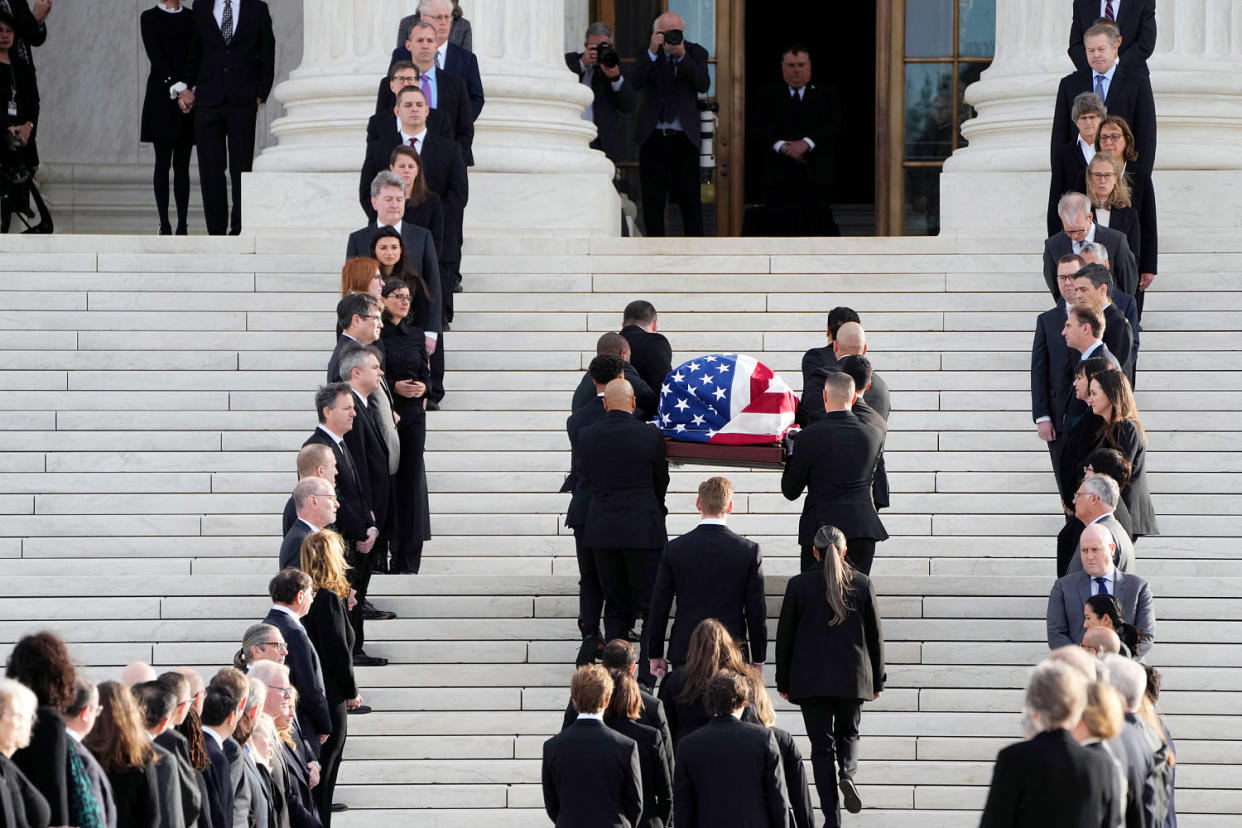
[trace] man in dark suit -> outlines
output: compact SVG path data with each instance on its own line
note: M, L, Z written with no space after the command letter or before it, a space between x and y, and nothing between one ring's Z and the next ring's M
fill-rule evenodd
M1120 490L1115 480L1107 475L1096 473L1083 479L1074 497L1075 518L1068 522L1078 530L1073 533L1073 545L1062 562L1062 550L1058 549L1058 577L1082 571L1081 556L1079 552L1082 532L1087 526L1098 525L1104 527L1109 533L1109 544L1114 565L1120 572L1133 572L1135 568L1135 555L1133 542L1114 514L1120 498Z
M664 499L669 479L662 432L633 418L635 403L632 387L623 379L613 379L605 388L603 419L579 431L576 447L581 479L591 492L582 542L593 549L597 570L605 597L604 630L607 640L626 637L636 619L646 617L660 553L667 541ZM650 687L654 683L646 667L646 645L640 651L640 682Z
M469 97L472 120L476 120L484 104L484 93L476 56L470 51L448 41L452 23L452 7L448 0L420 0L418 9L420 19L429 22L435 27L437 47L435 62L437 67L457 76L466 82ZM399 45L392 53L390 64L400 60L411 60L410 49Z
M674 12L667 12L658 17L647 51L636 58L631 77L635 90L645 90L639 117L636 138L639 148L639 165L645 231L651 237L666 235L665 204L669 196L680 207L685 236L704 236L699 180L700 116L697 107L697 96L709 90L708 53L702 46L684 39L685 21Z
M803 391L796 414L796 423L804 428L811 422L810 411L816 410L822 395L822 381L819 375L820 370L834 364L837 359L834 347L837 334L842 325L848 322L861 323L858 314L851 308L844 306L838 306L831 309L827 315L826 346L809 348L804 354L800 365L803 379Z
M1137 353L1133 329L1120 308L1110 297L1112 278L1107 266L1099 264L1087 264L1072 276L1076 297L1076 304L1087 304L1101 313L1106 323L1101 337L1109 350L1118 360L1123 371L1133 384L1136 368Z
M1117 57L1122 38L1112 24L1094 24L1083 33L1087 66L1063 77L1059 85L1052 132L1050 153L1054 155L1059 147L1077 136L1077 128L1071 120L1072 103L1081 92L1094 92L1102 98L1110 116L1123 117L1131 127L1140 157L1134 164L1142 171L1151 172L1157 146L1156 115L1151 84L1144 68L1118 64Z
M590 143L591 148L600 149L615 165L622 160L624 145L618 113L631 113L636 105L636 95L633 85L622 74L619 63L609 66L599 62L598 57L602 45L606 54L616 55L611 29L602 22L593 22L586 30L583 52L567 52L564 56L566 64L593 93L593 100L583 116L595 122L598 136Z
M840 231L834 219L830 202L835 176L835 138L842 126L842 115L836 95L829 85L811 85L812 65L808 49L800 44L787 47L781 57L783 83L765 91L758 101L759 122L763 137L757 150L761 155L763 193L769 234L783 236L840 236Z
M1085 264L1079 255L1071 253L1061 257L1057 264L1057 282L1061 295L1054 307L1040 314L1037 320L1031 355L1031 378L1032 416L1040 439L1047 443L1055 477L1060 480L1061 436L1065 430L1064 418L1069 409L1072 396L1071 353L1062 332L1077 296L1073 276Z
M1087 243L1096 242L1103 244L1108 251L1112 272L1119 290L1133 296L1138 284L1139 276L1135 259L1124 234L1097 224L1093 221L1090 202L1081 193L1068 193L1060 199L1057 210L1062 222L1063 230L1047 239L1044 246L1043 265L1045 281L1054 300L1059 294L1056 281L1057 263L1064 256L1071 253L1082 253Z
M99 697L97 687L79 673L75 681L75 695L64 712L65 728L69 745L76 753L91 784L91 791L98 810L101 828L117 828L117 813L110 780L91 752L81 742L93 728L98 715ZM14 825L13 821L3 824Z
M161 734L155 736L155 742L172 754L178 766L181 781L182 803L187 825L205 824L206 817L199 819L200 814L206 813L208 805L199 773L190 760L189 741L178 730L187 717L194 703L194 696L190 691L190 681L178 672L165 672L157 677L156 683L174 698L175 704L169 725Z
M617 356L622 362L623 377L630 383L634 390L637 404L635 416L644 421L652 420L658 410L659 399L657 393L638 373L630 361L632 354L631 346L625 337L618 333L608 332L601 335L597 341L596 356ZM601 391L596 388L588 369L575 390L571 402L571 411L576 411L594 399Z
M1133 659L1109 654L1103 660L1108 673L1108 681L1120 694L1124 703L1124 722L1121 733L1116 739L1125 754L1121 758L1126 768L1127 792L1125 807L1125 823L1128 828L1159 828L1163 824L1158 817L1156 786L1157 769L1151 744L1144 734L1147 727L1145 722L1137 715L1146 690L1147 678L1142 665Z
M1156 0L1074 0L1068 54L1077 69L1084 70L1089 68L1083 34L1100 20L1111 20L1117 28L1121 37L1119 57L1121 65L1149 74L1147 61L1153 53L1157 38L1156 11Z
M869 575L877 541L889 537L876 511L872 493L872 481L884 438L877 429L863 423L851 410L856 398L854 380L847 374L835 372L825 375L823 395L826 413L824 418L804 429L796 438L781 480L782 492L788 500L796 500L806 489L807 493L799 524L799 542L802 547L802 571L817 566L813 546L814 534L822 524L836 526L847 536L847 557L855 568Z
M595 828L630 828L637 825L642 812L643 796L638 748L633 740L604 725L603 713L611 699L613 682L607 671L595 664L578 668L571 681L571 699L579 714L575 724L543 743L541 774L545 809L557 828L577 828L581 826Z
M337 465L336 492L338 502L336 528L346 542L347 559L353 555L369 555L374 547L378 532L365 465L353 458L343 436L352 429L356 415L352 389L345 382L325 384L316 394L316 405L319 415L319 426L303 445L322 444L332 449ZM354 661L356 666L382 666L388 663L386 659L366 655L356 642ZM350 612L356 635L362 627L362 601Z
M375 114L388 117L394 111L397 93L406 86L413 85L423 90L429 106L427 124L434 132L456 141L459 145L467 166L473 165L472 144L474 133L474 122L465 81L453 73L439 70L435 62L436 51L435 30L432 24L420 21L412 25L406 46L411 56L408 61L399 61L390 66L389 77L381 80L378 87Z
M658 393L671 369L671 346L666 337L658 332L658 315L653 304L645 300L636 300L628 303L623 313L623 321L620 333L630 345L630 356L628 360L649 387Z
M1106 359L1118 369L1122 370L1122 362L1111 351L1102 338L1105 328L1104 314L1088 304L1074 304L1068 311L1062 334L1070 351L1080 354L1079 360L1074 361L1072 356L1071 375L1076 372L1077 362L1093 358ZM1075 405L1071 402L1071 412Z
M1133 340L1133 347L1137 360L1137 353L1141 346L1140 303L1134 297L1119 290L1115 279L1112 275L1108 250L1103 244L1096 242L1083 245L1080 256L1085 264L1099 264L1109 269L1110 277L1108 284L1108 298L1124 316L1129 325ZM1130 378L1133 386L1133 377Z
M268 98L274 78L275 42L268 5L262 0L201 0L192 11L195 26L186 65L186 89L179 91L182 110L195 112L195 132L207 232L213 235L241 233L241 174L252 169L258 108ZM225 177L226 167L230 176L233 202L230 222Z
M1085 528L1080 539L1080 552L1082 571L1068 574L1055 582L1050 594L1047 611L1047 638L1050 649L1081 642L1083 634L1083 608L1089 597L1103 592L1116 597L1122 606L1123 617L1146 636L1139 643L1136 657L1141 657L1149 651L1154 641L1156 624L1150 587L1147 581L1136 575L1123 572L1113 564L1113 539L1109 530L1097 523Z
M155 766L158 794L158 811L160 828L182 827L193 824L198 815L198 806L188 809L183 797L191 797L196 803L198 799L197 783L191 778L184 778L176 758L170 751L155 740L170 727L176 708L176 698L155 681L134 685L131 691L136 700L143 724L157 758Z
M638 666L638 657L633 645L626 639L613 639L605 645L599 657L600 665L612 674L623 673L636 677ZM637 721L661 732L665 745L673 745L669 724L663 703L659 698L643 689L639 686L641 702ZM569 728L577 720L577 711L571 699L567 705L562 724L562 730Z
M660 679L668 671L670 662L675 669L686 662L691 634L702 620L713 617L723 624L752 663L762 666L767 656L767 640L763 561L758 544L733 532L725 525L733 506L733 487L724 477L711 477L699 485L696 504L701 516L700 524L692 531L668 543L661 557L649 615L645 627L647 631L651 673ZM665 659L665 632L674 597L678 605Z
M603 403L604 389L609 382L622 376L624 364L619 356L607 355L594 357L587 372L596 393L586 404L575 409L567 420L566 427L571 447L571 468L560 491L573 492L564 524L573 530L579 571L579 601L578 626L582 640L576 662L577 666L593 663L605 646L600 620L604 604L604 594L595 562L593 549L584 543L583 537L590 500L590 490L582 477L577 449L578 437L582 429L603 419L605 414Z
M292 567L300 568L300 552L302 543L306 537L327 527L335 521L337 503L333 487L328 481L315 477L300 479L293 491L292 498L295 505L297 518L282 540L279 558L280 569Z
M707 725L684 737L677 746L674 785L674 823L680 828L705 828L728 825L764 826L779 828L786 826L787 798L778 744L771 730L760 725L742 722L740 718L748 703L748 688L745 678L726 671L719 671L709 681L704 696L705 705L713 717Z
M312 583L309 575L298 569L289 568L281 571L269 581L269 592L273 605L262 621L279 629L286 642L287 652L284 663L289 667L291 681L298 692L297 708L299 723L315 751L331 734L331 720L319 658L300 620L308 612L313 599Z
M246 697L232 682L220 682L214 678L206 688L201 716L208 766L203 772L210 800L205 808L210 813L211 825L233 826L234 792L228 755L235 752L237 747L231 736L241 716ZM227 753L226 746L232 746Z
M866 357L855 354L845 354L836 363L835 370L848 374L854 381L856 398L851 410L860 421L878 431L882 436L881 450L872 481L872 498L877 510L890 506L890 493L883 450L883 442L887 435L887 412L882 414L868 403L866 396L873 386L874 375L870 362ZM883 395L887 399L887 388Z

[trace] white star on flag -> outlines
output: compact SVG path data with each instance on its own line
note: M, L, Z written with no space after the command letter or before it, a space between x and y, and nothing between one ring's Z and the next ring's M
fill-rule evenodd
M707 430L706 434L709 440L717 433L715 430Z
M683 411L690 407L684 398L679 398L678 402L675 406L679 411Z
M713 380L710 375L705 374L701 379L703 383L703 387L714 384Z
M675 431L680 432L684 431L685 429L685 425L680 423L678 423L675 427Z
M704 358L704 362L712 363L716 361L717 357L714 355L709 355Z
M718 369L718 373L725 373L730 370L730 366L727 363L723 363Z
M686 367L692 372L700 370L700 365L696 362L692 362Z
M719 400L724 398L727 392L724 388L717 388L713 393L716 399Z
M694 415L692 419L692 425L703 425L705 421L704 417L701 415Z
M675 382L680 383L684 382L685 377L678 372L674 374L672 378Z
M662 384L661 394L666 395L672 391L671 387L667 384Z

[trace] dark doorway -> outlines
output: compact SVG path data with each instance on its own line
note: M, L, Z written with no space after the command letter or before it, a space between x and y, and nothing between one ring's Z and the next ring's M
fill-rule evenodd
M844 3L815 0L789 0L775 14L771 3L746 3L744 65L746 112L746 153L744 200L747 207L762 203L760 177L762 148L755 117L755 104L765 92L782 83L780 60L783 49L793 43L804 44L811 52L814 86L832 86L840 102L844 120L836 141L836 183L832 200L835 217L843 235L874 235L875 227L876 6L874 2Z

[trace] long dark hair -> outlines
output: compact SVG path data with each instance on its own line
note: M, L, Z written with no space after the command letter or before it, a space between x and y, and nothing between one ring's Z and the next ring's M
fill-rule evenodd
M1116 634L1129 651L1132 657L1138 657L1137 649L1140 642L1148 640L1152 637L1124 620L1124 614L1121 604L1115 596L1101 593L1088 598L1085 605L1099 618L1108 618Z
M1121 371L1107 371L1096 375L1092 380L1098 384L1101 391L1109 401L1111 408L1110 416L1101 427L1099 434L1110 447L1119 448L1119 434L1122 422L1128 420L1132 421L1140 434L1145 434L1138 410L1128 378Z
M397 145L390 155L389 167L390 171L400 156L406 156L415 161L418 171L411 185L409 194L407 196L407 206L418 206L427 200L429 190L426 181L423 162L418 152L413 147L405 145Z
M405 254L404 241L400 233L394 228L387 225L378 229L373 233L370 247L371 257L378 259L375 252L379 240L383 238L395 238L401 246L402 254L394 265L391 274L383 279L386 286L391 279L398 279L408 284L413 294L420 290L424 296L429 296L430 292L426 281L417 273L407 266Z
M192 703L188 714L181 724L176 726L176 730L187 739L190 763L197 771L204 771L210 762L205 747L201 720L198 713Z
M727 670L740 675L745 671L745 662L736 643L726 628L715 617L702 620L692 634L688 647L686 663L679 669L686 672L686 681L677 701L690 703L701 699L711 677L720 670Z
M852 583L855 571L843 555L846 548L846 540L842 531L831 525L824 525L819 528L814 539L814 547L821 552L823 577L825 586L825 599L832 612L832 619L829 624L836 627L845 621L852 610Z
M6 677L19 681L34 692L40 705L62 710L76 698L76 672L64 643L58 636L50 632L44 631L22 637L13 648L6 666Z

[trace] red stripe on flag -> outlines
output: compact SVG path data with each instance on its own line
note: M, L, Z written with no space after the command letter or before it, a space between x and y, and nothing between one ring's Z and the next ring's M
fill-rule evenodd
M796 411L796 401L791 391L782 393L764 393L755 398L743 409L741 413L758 413L777 414Z

